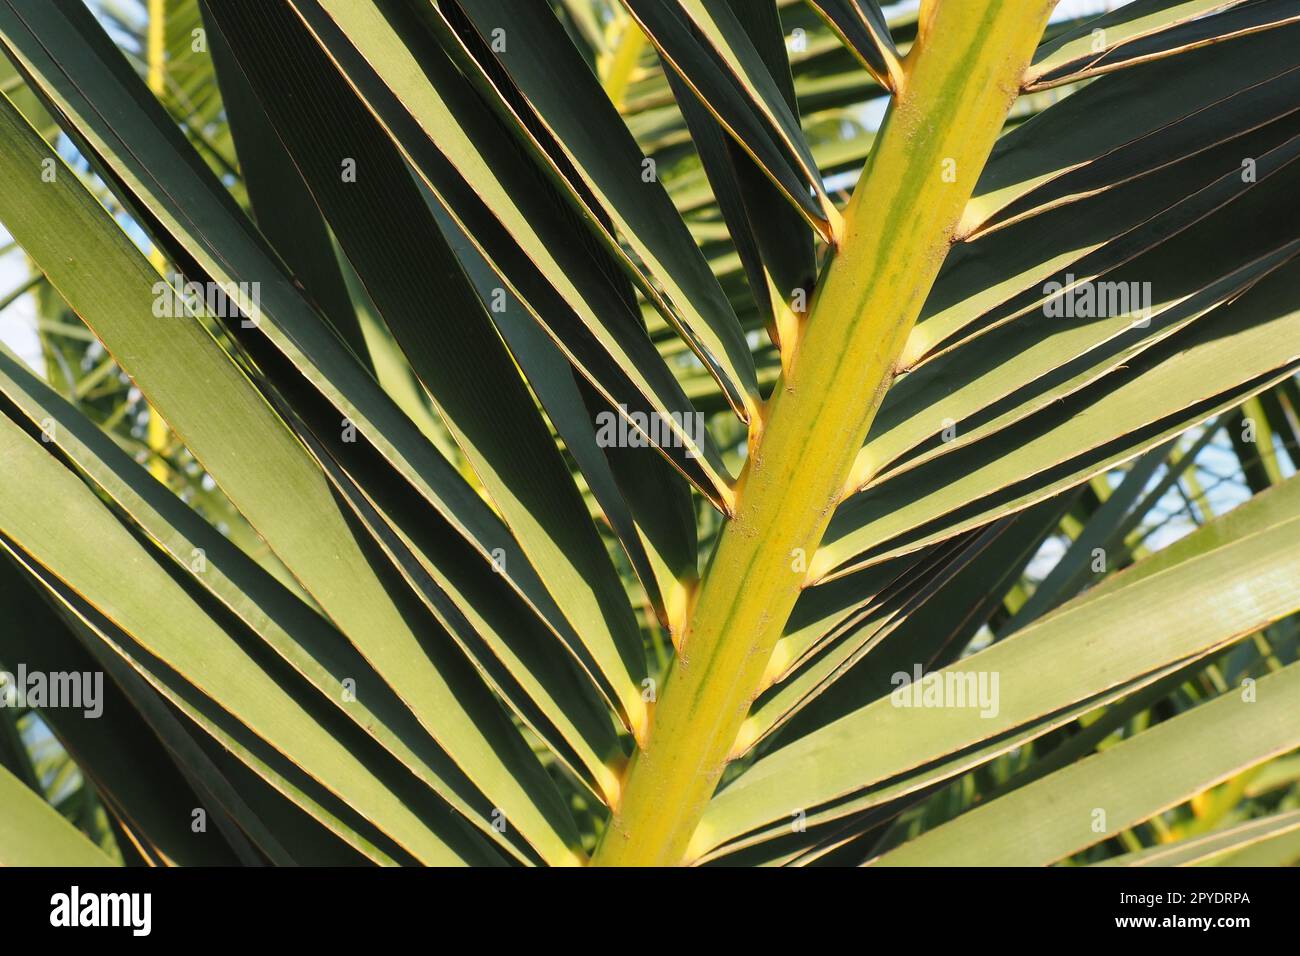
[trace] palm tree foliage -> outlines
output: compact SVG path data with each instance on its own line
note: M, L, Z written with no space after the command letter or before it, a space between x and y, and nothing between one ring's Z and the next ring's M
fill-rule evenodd
M1293 211L1300 157L1300 10L1292 0L1138 0L1102 14L1031 0L880 5L871 0L172 0L0 0L0 219L32 273L0 306L32 308L39 356L0 353L1 667L105 674L102 717L58 707L0 708L0 863L834 864L1289 863L1300 857L1300 482L1300 231ZM995 706L900 706L899 673L973 688L995 678ZM1080 296L1115 288L1147 290L1150 308L1096 309Z

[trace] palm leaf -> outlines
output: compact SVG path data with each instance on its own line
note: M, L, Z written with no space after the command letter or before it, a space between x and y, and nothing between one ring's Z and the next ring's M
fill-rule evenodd
M0 665L104 674L104 719L43 703L0 715L0 786L17 822L0 833L5 863L241 864L1281 864L1295 860L1300 482L1300 237L1291 211L1300 163L1295 5L1267 0L1135 0L1100 16L1052 16L1052 4L929 0L906 12L868 0L528 0L509 12L479 0L155 0L144 9L77 0L0 0L0 256L19 265L0 308L31 319L40 362L0 350L0 607L31 627L1 629ZM972 690L978 705L924 706L932 687Z

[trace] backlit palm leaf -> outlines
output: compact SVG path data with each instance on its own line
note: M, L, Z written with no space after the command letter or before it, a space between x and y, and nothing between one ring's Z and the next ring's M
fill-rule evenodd
M0 311L33 305L40 366L0 353L0 593L11 627L0 635L0 668L104 673L103 717L43 704L0 711L0 862L80 864L1053 864L1176 865L1297 859L1300 573L1300 232L1291 211L1300 178L1300 29L1293 3L1138 0L1097 17L1041 0L880 5L873 0L519 0L518 7L474 0L0 0L0 214L17 274ZM172 273L246 294L167 310ZM989 688L993 698L928 707L924 688Z

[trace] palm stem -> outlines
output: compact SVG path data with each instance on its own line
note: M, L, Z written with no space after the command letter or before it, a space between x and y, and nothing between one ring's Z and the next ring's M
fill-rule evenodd
M788 615L808 577L807 571L881 400L896 373L898 357L947 251L955 227L1019 88L1019 82L1054 4L1041 0L936 0L926 6L926 27L904 64L904 79L846 212L843 238L795 342L787 369L751 432L751 454L738 484L736 514L725 528L696 598L678 657L663 689L647 743L628 768L621 799L593 862L602 865L673 865L689 861L708 841L696 828L738 739Z

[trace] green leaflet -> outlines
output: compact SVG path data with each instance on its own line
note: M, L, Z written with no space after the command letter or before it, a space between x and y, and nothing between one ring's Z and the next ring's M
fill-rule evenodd
M0 765L0 801L5 805L5 814L0 819L0 863L7 866L103 867L112 865L104 853L70 824L41 797L31 791L5 768Z
M92 493L33 440L6 419L0 425L0 439L11 476L0 491L0 531L134 638L146 652L156 655L224 708L239 715L257 734L312 776L326 784L360 814L382 822L385 829L414 855L429 862L453 863L463 853L434 832L377 780L351 752L333 737L219 627L116 522ZM59 509L33 509L27 505L33 488L59 499ZM101 561L105 550L115 556L111 567Z
M542 4L524 3L507 10L485 0L457 0L482 38L490 44L497 28L507 31L503 48L483 47L480 56L493 56L507 75L500 82L512 82L537 119L510 108L510 95L501 92L502 106L528 142L535 143L540 133L529 130L538 120L551 137L534 148L541 158L548 159L547 146L560 149L584 188L569 187L580 202L587 189L599 204L599 211L587 210L588 218L598 225L606 214L617 232L598 230L612 251L630 266L642 292L694 347L736 407L751 415L759 399L752 358L732 309L657 179L642 176L642 154L614 107L552 14ZM622 250L617 237L622 237L645 265L645 275ZM554 159L548 162L564 180L564 169ZM455 32L446 29L443 42L454 43ZM655 287L652 278L664 286L663 296Z
M1010 637L937 673L999 675L1000 698L996 715L982 718L978 709L897 707L888 695L763 757L713 800L692 842L697 854L804 808L811 818L814 808L872 788L949 754L990 742L1016 727L1068 709L1144 675L1228 643L1298 609L1300 598L1292 582L1300 566L1299 481L1293 480L1237 510L1247 513L1222 530L1213 523L1186 539L1180 553L1159 571L1143 575L1141 565L1112 579L1109 590L1089 592Z
M1300 723L1295 720L1296 701L1300 699L1300 665L1295 664L1260 679L1252 689L1259 696L1247 702L1244 692L1233 691L1003 797L971 811L872 861L877 865L959 865L977 860L981 865L1025 866L1050 864L1180 802L1212 784L1300 744ZM1186 854L1192 848L1177 844Z
M610 527L618 537L658 617L665 626L670 626L671 610L679 611L687 590L697 577L697 532L689 488L654 449L602 448L597 438L603 422L613 422L615 413L605 407L597 392L570 367L563 354L530 319L518 299L507 293L501 306L492 311L492 319L577 465ZM501 286L497 274L450 217L439 216L440 227L485 302L492 302Z
M391 143L290 11L230 2L216 13L248 63L250 78L366 289L520 546L574 626L583 643L572 650L574 658L604 678L614 701L632 715L641 704L638 684L645 671L640 636L617 577L551 437L501 339ZM535 676L545 684L549 712L575 746L581 746L590 772L597 776L618 749L610 723L593 688L573 679L567 660L536 655L531 668L511 667L522 680ZM354 181L341 175L338 157L346 155L359 172Z
M756 301L761 316L774 340L779 338L778 318L783 321L802 298L803 313L816 276L812 236L802 225L796 210L781 202L776 189L750 157L728 135L675 71L667 71L666 77L691 134L706 175L747 278L751 297ZM748 1L742 23L793 115L798 115L778 14L773 0ZM723 276L719 261L714 260L714 268Z
M44 673L103 673L98 712L94 717L74 708L48 707L41 709L41 718L99 792L109 797L112 812L161 858L177 865L214 865L257 864L261 859L252 851L246 838L234 830L218 802L199 796L203 784L190 785L186 773L198 776L198 768L181 770L109 672L104 674L97 660L78 644L69 627L9 561L0 557L0 614L6 622L22 622L22 626L7 626L0 638L0 659L10 671L19 663ZM190 825L194 807L206 807L213 825L208 833L196 834Z
M489 824L491 807L359 653L331 625L281 586L116 446L110 438L6 353L0 353L0 391L37 427L95 484L127 513L182 568L209 591L329 700L490 836L500 836ZM355 700L348 702L342 681L349 679Z
M727 0L676 0L672 4L629 0L626 5L664 57L728 131L823 236L833 236L839 231L839 214L826 195L797 119L791 112L772 77Z
M1025 84L1028 90L1042 89L1121 69L1131 64L1180 54L1184 51L1232 37L1269 30L1300 19L1300 15L1285 3L1240 4L1223 0L1194 0L1180 3L1169 0L1156 0L1152 3L1141 3L1085 24L1090 28L1088 37L1077 39L1068 34L1044 51L1026 73Z
M250 87L237 58L219 29L209 29L207 35L216 67L215 78L219 83L233 142L236 147L242 176L257 223L338 333L360 360L369 358L362 329L334 252L333 244L324 221L293 162L279 140L275 128Z
M314 0L294 0L295 8L430 189L570 359L614 406L655 411L678 445L698 459L687 473L722 508L728 499L730 478L709 435L697 436L679 426L691 405L630 314L631 305L620 296L582 245L572 241L570 220L558 211L552 191L539 188L537 169L522 161L518 149L441 50L427 43L412 50L376 7L346 3L321 5Z
M1159 167L1184 153L1179 147L1203 130L1250 129L1236 124L1260 101L1269 102L1277 89L1282 111L1290 108L1283 88L1272 85L1297 67L1291 54L1299 32L1292 27L1238 39L1163 62L1157 62L1087 85L1006 134L1000 140L963 218L962 234L967 234L1041 185L1096 164L1114 150L1112 179L1117 180ZM1105 115L1105 125L1087 121L1087 117ZM1122 16L1137 5L1128 5L1114 12Z
M795 739L889 690L889 677L919 661L931 669L949 662L987 619L1072 498L1068 495L1026 509L948 547L939 547L937 557L906 573L903 584L886 600L859 612L839 627L819 649L802 660L754 705L744 727L744 737L760 741L770 734L780 734L782 740Z
M380 388L297 289L218 182L203 169L179 132L121 60L120 55L80 3L60 7L35 5L24 12L44 27L40 44L4 2L0 7L0 20L13 30L0 32L6 43L20 45L48 94L57 100L120 180L120 187L145 209L137 214L172 231L162 234L174 259L190 263L191 278L211 278L219 283L260 282L260 302L252 303L256 328L266 336L244 335L244 347L258 349L257 363L273 371L279 388L293 387L294 412L312 415L314 427L327 429L335 443L350 424L440 515L469 542L484 566L492 567L557 633L565 634L570 627L504 525ZM47 48L59 53L75 73L71 80L50 58ZM352 442L344 446L360 458L363 444ZM76 54L88 45L104 59ZM103 121L105 112L119 117L114 125ZM122 136L130 129L130 148Z
M0 200L0 219L44 267L52 282L141 386L142 390L311 594L459 764L495 771L496 783L485 789L557 859L565 855L567 817L543 771L483 688L471 699L473 684L442 676L464 666L456 649L419 639L390 596L389 586L364 554L324 476L295 437L202 325L188 317L171 319L170 337L159 339L154 311L157 276L107 213L84 192L66 166L53 184L40 181L41 160L48 155L43 143L4 102L0 107L4 134L0 168L13 187ZM71 260L60 251L64 235L81 236L80 256ZM551 787L551 807L544 815L533 801ZM512 740L514 753L504 761L497 747Z
M809 566L814 578L841 574L864 563L962 531L1016 503L1027 504L1080 481L1114 463L1123 461L1289 374L1300 352L1300 305L1295 298L1296 259L1272 273L1245 294L1189 328L1186 333L1141 354L1129 366L990 439L937 458L848 500L837 512L823 544ZM900 535L905 541L873 551ZM1062 442L1067 433L1071 436L1068 450Z
M877 81L892 89L898 88L901 69L888 23L877 0L812 0L812 4Z
M1253 820L1200 837L1181 840L1170 846L1157 846L1111 858L1093 865L1127 867L1205 865L1254 846L1293 837L1300 828L1300 810L1291 810Z

